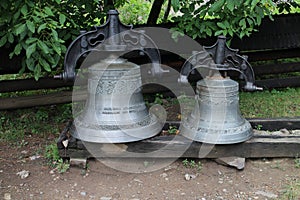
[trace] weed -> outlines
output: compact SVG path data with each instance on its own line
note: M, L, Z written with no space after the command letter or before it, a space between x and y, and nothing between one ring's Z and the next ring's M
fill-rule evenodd
M295 165L296 168L300 168L300 158L296 157L294 161Z
M15 144L19 145L19 141L24 140L25 134L34 134L45 137L50 133L59 133L59 128L58 130L59 125L72 117L71 112L72 114L71 104L65 104L63 105L53 106L49 106L36 108L26 109L22 109L10 111L6 111L0 112L0 140L6 141Z
M56 144L55 143L48 145L45 149L45 153L44 155L47 160L48 165L52 167L53 168L58 169L56 170L60 173L63 173L67 171L68 170L70 166L68 162L64 162L62 158L60 158L59 153L59 151Z
M255 126L255 129L260 130L262 130L263 126L264 125L259 124Z
M286 170L281 166L279 161L277 161L276 160L275 165L273 165L269 166L273 169L278 169L284 171Z
M285 189L281 197L281 199L288 200L292 200L299 199L300 197L300 181L298 180L292 180L285 188Z
M177 134L178 130L176 126L172 126L170 125L168 130L168 134L173 135Z
M200 161L196 162L194 160L190 160L190 161L187 159L186 159L182 161L183 166L187 168L198 169L196 170L201 171L202 167L202 163Z
M64 162L62 158L59 159L59 160L55 162L56 167L55 167L59 173L64 173L70 168L70 164L68 162Z
M156 93L155 96L154 102L152 103L162 105L163 103L163 94Z

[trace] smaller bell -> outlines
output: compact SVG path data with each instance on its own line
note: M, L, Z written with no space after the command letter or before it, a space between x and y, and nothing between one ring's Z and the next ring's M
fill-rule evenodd
M247 60L248 57L239 55L237 49L232 49L226 45L226 37L222 36L219 36L217 41L214 45L207 47L203 47L204 51L197 52L193 52L193 56L183 65L180 80L187 80L187 77L190 72L199 68L206 69L206 72L202 74L203 79L197 82L195 99L196 98L195 108L188 118L183 121L181 128L181 134L186 137L199 142L215 144L230 144L242 142L250 139L253 135L253 131L250 124L241 114L239 107L239 84L227 76L227 71L235 71L239 72L246 83L243 90L249 91L262 90L262 88L258 87L254 84L255 80L254 72L250 64Z
M252 138L253 132L250 123L241 115L239 107L239 102L238 89L239 91L238 83L228 78L224 78L221 76L211 76L203 79L197 82L196 97L196 105L194 110L189 117L189 118L184 121L181 130L181 134L190 139L204 143L219 144L229 144L242 142Z

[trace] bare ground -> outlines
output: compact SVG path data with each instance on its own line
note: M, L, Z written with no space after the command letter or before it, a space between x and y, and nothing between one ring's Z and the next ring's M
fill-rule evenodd
M90 160L86 171L80 168L72 167L65 173L61 174L47 166L43 153L45 145L55 140L55 136L48 138L34 138L27 134L23 144L18 146L7 143L0 143L0 199L93 199L99 199L103 200L112 199L196 199L204 200L215 199L244 199L248 200L253 199L278 199L283 198L283 194L290 183L300 179L300 168L295 168L294 159L272 159L246 160L246 165L244 170L239 170L218 164L214 161L205 159L199 160L202 164L202 168L199 172L196 168L188 168L183 166L181 158L171 164L155 171L142 173L128 173L116 170L104 165L101 161L95 160ZM22 170L26 170L30 173L28 177L23 179L16 174ZM190 180L185 179L186 174L192 175ZM31 160L35 154L42 157ZM126 165L126 161L121 161L119 166ZM295 199L300 199L300 197L295 197Z

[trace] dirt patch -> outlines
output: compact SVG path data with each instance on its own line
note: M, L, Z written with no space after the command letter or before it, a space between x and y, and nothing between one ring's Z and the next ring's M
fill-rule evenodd
M72 167L64 174L60 174L52 170L46 163L43 153L45 145L49 142L55 141L55 136L47 138L35 138L28 135L24 138L24 144L17 146L2 142L0 145L0 199L114 199L199 199L203 200L214 199L279 199L285 191L287 185L296 180L300 180L300 169L295 167L294 159L271 159L247 160L246 165L244 170L240 171L239 170L218 164L212 160L203 159L199 160L202 164L202 168L200 171L195 168L188 168L183 165L182 159L179 159L171 164L155 171L142 173L127 173L113 169L96 160L90 160L86 171L80 168ZM29 176L23 179L16 174L22 170L29 171ZM124 166L132 161L123 161L119 163ZM188 173L189 180L185 179Z

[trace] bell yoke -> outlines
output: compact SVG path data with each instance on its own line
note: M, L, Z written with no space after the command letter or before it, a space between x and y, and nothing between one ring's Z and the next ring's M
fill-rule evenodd
M72 42L67 51L64 62L64 73L54 77L69 81L74 81L76 76L75 70L82 58L88 59L92 57L93 62L88 64L88 80L87 91L88 95L83 112L75 118L70 130L72 137L86 142L99 143L122 143L143 140L157 135L161 130L163 125L154 114L149 113L144 101L141 89L142 85L140 66L118 56L130 51L138 51L142 54L146 54L151 59L151 68L148 73L156 76L165 72L161 67L159 50L151 39L142 31L135 31L132 27L121 23L116 10L110 10L107 14L107 21L101 26L96 27L90 31L81 31L81 35ZM204 47L205 52L193 52L193 56L184 64L179 78L179 82L187 82L189 73L197 68L204 68L209 70L209 75L197 82L195 108L188 118L183 120L181 128L181 134L190 139L206 143L223 144L242 142L250 138L253 133L251 126L248 121L241 116L238 104L238 83L225 76L228 70L234 70L240 72L246 83L244 89L251 91L261 89L254 85L254 74L246 56L237 55L237 50L230 49L226 44L226 38L221 36L215 45L208 47ZM210 58L213 62L207 63L204 58ZM221 70L222 75L218 74Z

